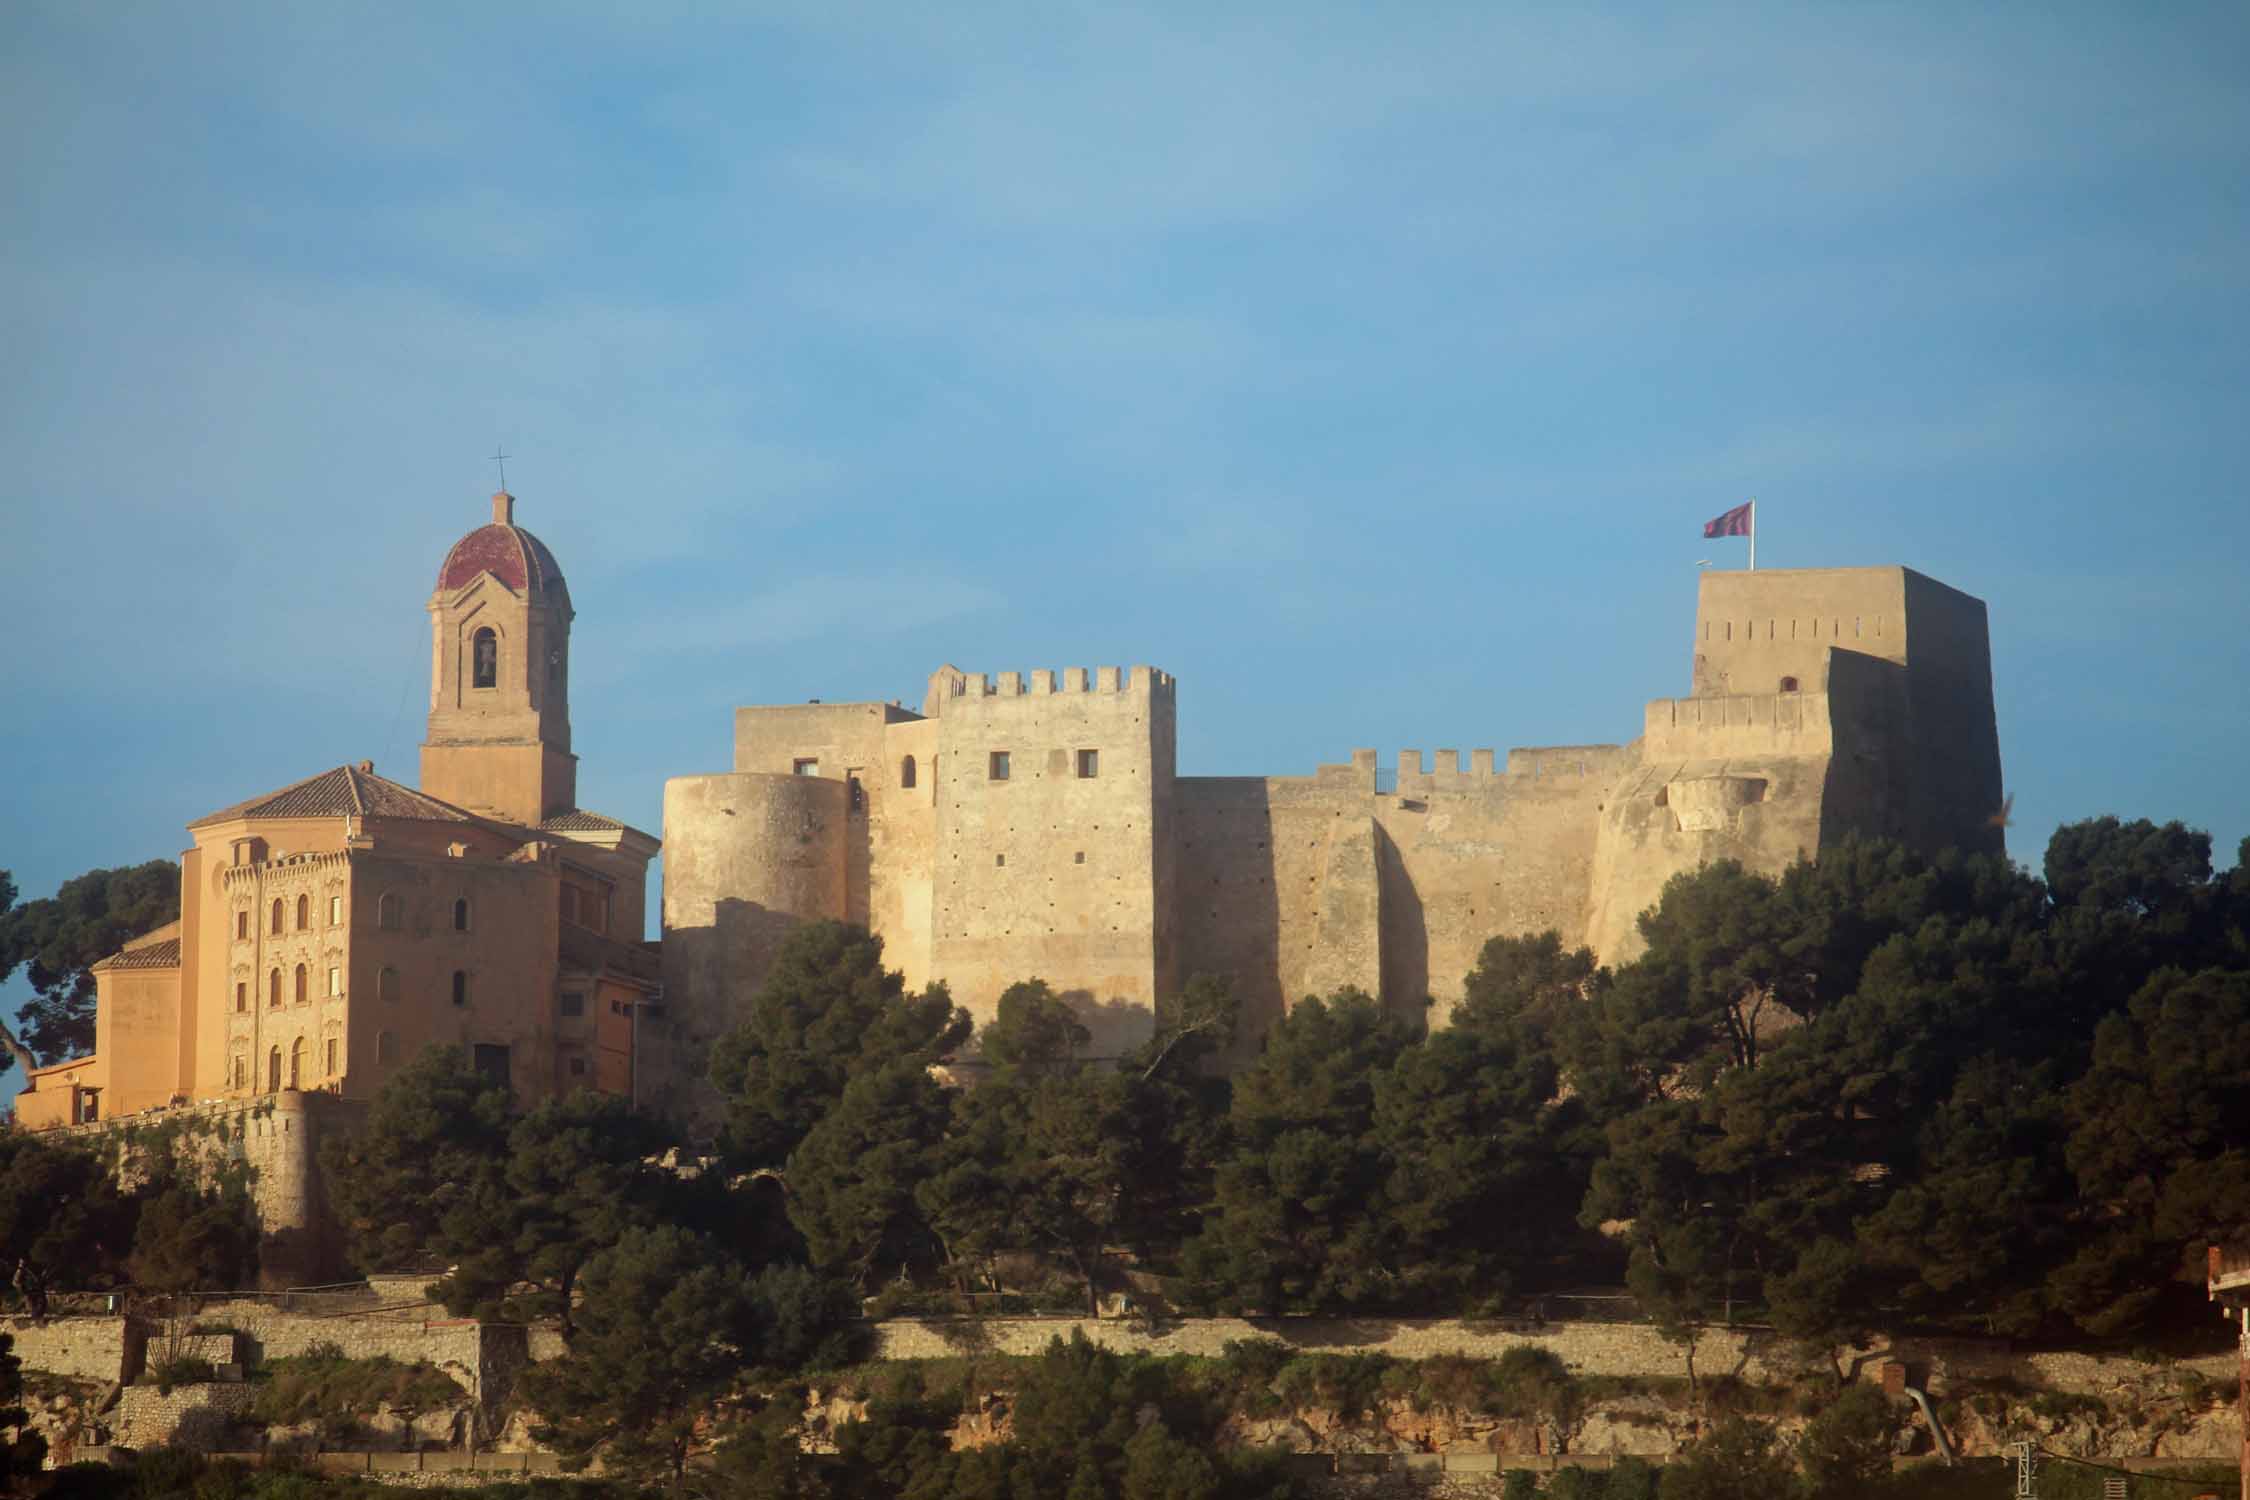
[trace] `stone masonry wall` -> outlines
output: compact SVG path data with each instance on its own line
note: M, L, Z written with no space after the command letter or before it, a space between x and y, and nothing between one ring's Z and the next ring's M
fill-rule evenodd
M24 1369L106 1383L127 1379L139 1373L145 1332L122 1316L62 1318L39 1323L26 1319L0 1320L0 1330L13 1338L12 1352Z
M1474 1320L1309 1318L1185 1319L1154 1326L1131 1319L1094 1320L1061 1318L891 1320L878 1325L877 1359L933 1359L975 1354L1030 1357L1079 1331L1098 1346L1119 1352L1219 1357L1231 1341L1276 1339L1305 1354L1377 1354L1408 1361L1444 1356L1496 1359L1513 1347L1550 1350L1575 1374L1614 1377L1685 1377L1684 1351L1646 1324L1568 1323L1530 1330ZM1883 1359L1896 1358L1940 1395L1951 1381L2008 1377L2068 1393L2105 1394L2159 1367L2143 1361L2103 1356L2013 1351L2004 1341L1904 1340L1845 1353L1868 1376ZM1778 1380L1804 1372L1815 1359L1762 1328L1704 1328L1695 1347L1698 1376L1732 1375L1751 1380ZM2162 1367L2193 1370L2215 1381L2232 1379L2237 1361L2231 1352Z

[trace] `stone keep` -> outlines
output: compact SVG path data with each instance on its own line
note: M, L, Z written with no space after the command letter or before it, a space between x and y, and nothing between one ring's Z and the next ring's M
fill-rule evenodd
M674 1039L687 1059L735 1021L788 929L827 916L869 925L912 986L940 979L982 1022L1007 983L1042 977L1082 1007L1101 1053L1118 1052L1148 1034L1155 1002L1199 972L1233 976L1252 1037L1297 998L1351 984L1442 1023L1488 938L1553 930L1614 962L1638 947L1637 919L1672 875L1726 857L1772 873L1853 833L1998 852L2001 782L1983 603L1903 567L1701 574L1688 695L1647 703L1639 738L1620 744L1470 752L1402 750L1388 785L1372 749L1303 777L1194 777L1176 773L1174 678L1152 668L933 674L919 712L879 701L738 709L732 772L668 780L665 798L664 960Z

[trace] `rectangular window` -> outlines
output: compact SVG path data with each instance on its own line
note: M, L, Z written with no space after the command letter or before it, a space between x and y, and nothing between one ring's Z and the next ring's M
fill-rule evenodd
M575 1077L583 1077L587 1072L587 1060L583 1057L575 1056L569 1059L569 1070L571 1075Z
M327 993L329 997L340 997L343 993L342 971L340 967L329 967L328 972L328 986Z
M1082 779L1090 779L1098 776L1099 762L1099 751L1091 749L1082 749L1077 752L1076 764L1078 777Z
M249 937L248 925L249 919L247 911L237 911L235 925L235 937L239 940L243 940Z
M339 895L332 895L329 904L329 915L328 920L331 925L340 925L343 921L343 898Z
M1010 756L1008 751L992 751L989 758L989 779L995 781L1004 781L1010 778Z
M584 1016L584 995L579 992L566 992L561 995L559 1012L562 1017L575 1018Z
M800 758L793 761L793 774L799 776L819 776L819 762L817 758Z
M326 1041L325 1055L326 1075L334 1078L339 1073L339 1039L331 1038Z

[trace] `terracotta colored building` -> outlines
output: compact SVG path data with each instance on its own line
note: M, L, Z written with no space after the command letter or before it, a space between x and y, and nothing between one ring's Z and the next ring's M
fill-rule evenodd
M643 942L647 866L658 840L577 804L568 712L569 591L551 550L513 523L513 497L495 495L493 518L449 549L428 604L433 644L430 710L418 789L377 774L371 762L337 767L193 820L181 862L181 918L98 963L95 1052L34 1072L17 1102L17 1120L31 1129L67 1125L175 1105L311 1090L365 1100L430 1044L453 1043L527 1099L582 1086L629 1095L635 1088L634 1029L659 989L654 947Z

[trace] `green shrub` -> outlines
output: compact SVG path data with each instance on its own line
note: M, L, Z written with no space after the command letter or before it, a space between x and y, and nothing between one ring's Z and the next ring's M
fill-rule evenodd
M1617 1460L1608 1477L1603 1500L1658 1500L1660 1470L1641 1457L1627 1456Z
M173 1387L212 1382L216 1377L216 1369L209 1360L193 1356L160 1360L148 1370L140 1383L156 1385L161 1394L169 1394Z
M1505 1351L1491 1370L1492 1409L1499 1414L1523 1419L1546 1418L1567 1422L1583 1409L1585 1390L1553 1351L1530 1346L1518 1346Z
M410 1411L460 1402L467 1393L450 1377L426 1362L402 1363L383 1355L358 1360L345 1357L334 1344L317 1346L302 1355L271 1360L259 1371L260 1387L252 1406L252 1417L268 1426L318 1421L328 1430L350 1425L352 1419L386 1404L394 1409Z
M1500 1500L1536 1500L1538 1492L1537 1476L1531 1471L1519 1468L1506 1471Z
M1386 1373L1392 1362L1384 1356L1372 1354L1314 1354L1292 1357L1277 1374L1275 1390L1286 1402L1299 1407L1325 1406L1347 1417L1374 1409L1384 1394Z

